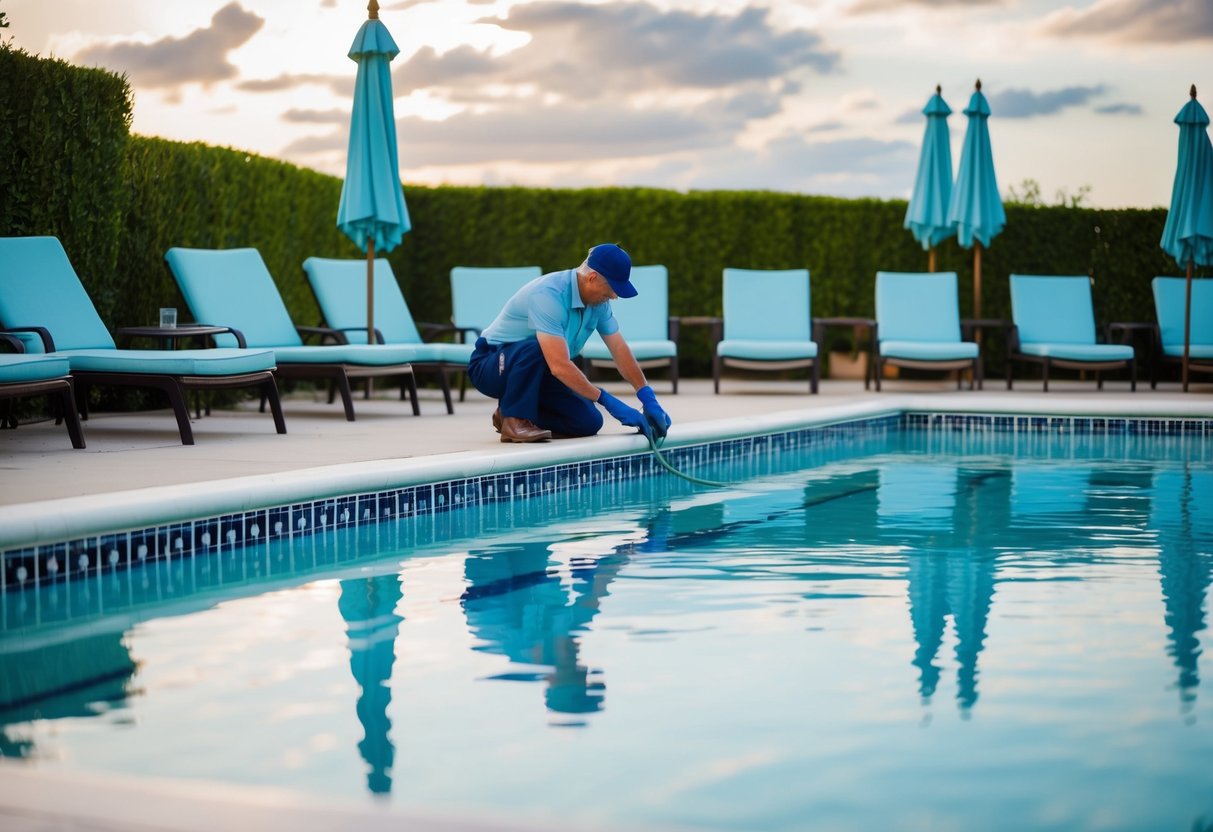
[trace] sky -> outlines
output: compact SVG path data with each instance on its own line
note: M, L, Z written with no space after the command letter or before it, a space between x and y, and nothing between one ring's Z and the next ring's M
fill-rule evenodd
M850 197L909 198L925 126L921 111L938 83L954 114L949 119L954 167L960 160L969 97L978 78L992 110L989 127L1000 189L1006 199L1034 180L1045 203L1082 195L1084 205L1109 208L1166 206L1170 199L1179 138L1174 119L1194 83L1213 102L1213 0L545 0L383 0L379 14L402 51L392 63L402 180L408 183L558 187L643 186L676 189L760 189ZM0 33L27 51L126 74L134 92L133 130L138 134L233 147L342 176L356 66L346 54L367 11L363 0L0 0L11 26Z

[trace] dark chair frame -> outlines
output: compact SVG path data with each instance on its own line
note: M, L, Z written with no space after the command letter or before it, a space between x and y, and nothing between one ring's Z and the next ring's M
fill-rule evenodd
M0 400L5 400L46 395L57 405L56 424L64 421L73 448L82 450L86 447L79 415L76 408L73 379L70 375L47 379L5 383L0 384ZM16 418L8 409L7 405L0 413L0 428L17 428ZM24 353L24 344L20 339L12 335L0 333L0 340L13 347L14 352Z

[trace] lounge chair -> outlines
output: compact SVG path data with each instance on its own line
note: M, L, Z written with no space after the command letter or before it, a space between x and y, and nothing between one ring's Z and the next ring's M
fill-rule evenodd
M374 285L374 319L377 344L410 345L417 353L412 362L414 371L429 370L437 372L448 413L454 413L447 373L454 371L465 372L472 349L471 344L425 343L388 261L381 258L375 260ZM338 333L340 343L367 343L366 324L366 261L309 257L302 265L314 292L327 326Z
M59 240L54 237L0 237L0 324L21 337L28 353L43 352L68 359L81 412L87 417L87 388L95 384L155 388L165 392L174 411L183 445L194 445L185 390L255 387L270 404L278 434L286 432L274 376L274 355L268 350L230 349L156 350L119 350L75 272Z
M1187 291L1185 278L1158 276L1152 282L1157 320L1155 356L1157 362L1182 363L1184 351L1185 312ZM1192 283L1189 346L1189 371L1213 373L1213 279L1194 279ZM1151 387L1157 387L1157 367L1151 367Z
M811 367L810 391L817 394L820 375L817 343L813 340L810 301L810 275L807 269L777 270L758 270L727 268L723 270L723 336L716 346L713 366L714 392L719 393L723 368L730 367L748 370L776 371Z
M493 321L516 291L526 284L542 275L542 269L538 266L496 267L477 267L455 266L450 271L450 279L452 302L452 328L461 343L474 344L480 333ZM461 377L460 390L460 401L465 399L467 377Z
M972 369L970 388L983 386L983 369L979 346L976 342L962 340L962 324L959 314L957 276L955 272L924 273L878 272L876 278L876 326L873 368L878 392L885 364L906 368L957 371L957 388L961 386L961 370Z
M1051 367L1058 367L1095 371L1100 390L1103 382L1101 371L1126 367L1131 374L1131 389L1136 390L1136 365L1134 348L1129 345L1097 343L1090 279L1087 275L1067 276L1013 275L1010 279L1013 324L1011 329L1007 365L1007 390L1013 387L1013 362L1033 363L1042 365L1043 388L1047 393Z
M665 265L632 266L630 279L639 292L638 298L612 302L612 309L630 348L641 367L645 369L668 367L674 395L678 387L678 353L677 346L679 319L668 315L668 274ZM614 363L605 343L595 331L582 350L581 357L593 368L613 367Z
M70 440L74 448L81 449L86 447L75 401L73 381L70 376L70 361L66 358L42 355L29 355L19 352L0 354L0 401L35 396L47 395L57 402L63 420L66 424ZM0 428L17 428L17 421L8 408L0 409ZM24 349L23 342L14 335L0 334L0 341L7 342L19 351Z
M333 334L324 328L304 327L296 329L271 275L259 252L253 248L218 250L173 247L164 258L196 320L229 327L234 334L216 336L216 342L235 342L272 351L277 365L276 374L282 378L324 380L334 385L341 396L347 421L356 420L349 379L398 376L409 386L414 416L420 413L415 382L410 363L417 355L415 347L403 345L353 344L305 345L300 334Z

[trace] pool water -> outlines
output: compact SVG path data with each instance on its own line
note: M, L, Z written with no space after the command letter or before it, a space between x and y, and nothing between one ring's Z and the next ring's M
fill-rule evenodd
M270 785L421 810L443 808L571 827L753 829L1207 829L1213 827L1213 707L1200 679L1213 560L1213 471L1203 439L891 430L884 436L787 455L760 476L726 489L706 489L665 477L648 484L610 484L501 507L319 537L307 544L313 566L316 548L358 549L357 557L290 573L251 567L248 553L228 552L192 569L246 570L249 580L208 588L176 563L5 597L0 752L43 770L100 771ZM696 472L721 478L737 473L722 468Z

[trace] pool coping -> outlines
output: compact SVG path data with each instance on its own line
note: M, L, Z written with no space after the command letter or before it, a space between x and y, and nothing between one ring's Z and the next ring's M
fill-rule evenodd
M508 454L485 451L463 451L427 456L357 462L186 484L169 485L0 506L0 552L104 534L118 530L167 525L207 517L227 515L307 501L381 492L415 485L437 483L645 454L650 448L642 435L603 436L511 448ZM913 413L1110 418L1117 419L1213 419L1213 405L1202 401L1113 401L1069 400L1044 396L966 400L962 409L955 398L945 403L930 394L894 394L876 399L679 425L671 434L665 447L671 449Z

